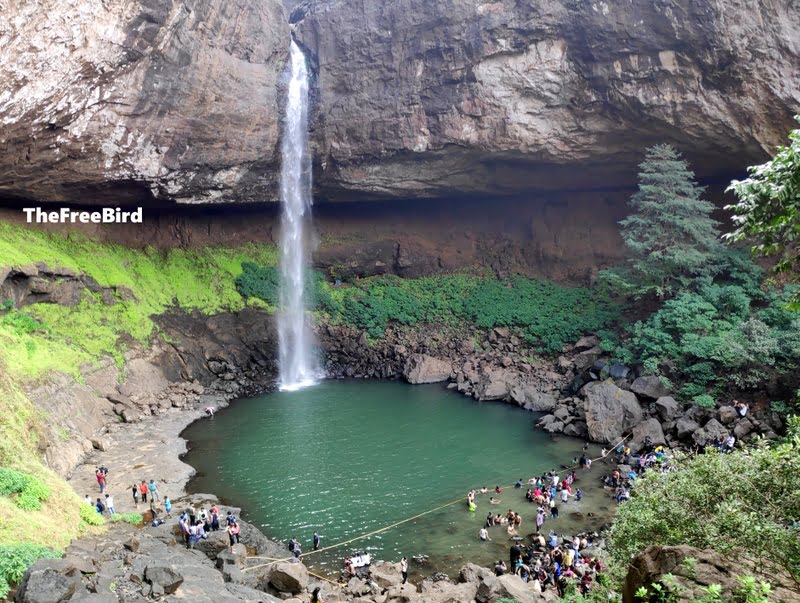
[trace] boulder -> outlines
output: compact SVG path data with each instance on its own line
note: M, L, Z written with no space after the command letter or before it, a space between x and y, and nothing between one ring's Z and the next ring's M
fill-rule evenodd
M513 386L510 392L510 398L518 404L528 410L540 412L543 411L551 411L555 406L557 401L554 396L540 391L535 386L524 384Z
M387 588L398 585L402 583L402 577L398 565L386 562L381 563L373 564L370 567L370 574L372 579L382 588Z
M650 418L634 427L631 440L629 446L633 452L639 452L643 447L645 439L649 436L652 442L653 446L664 445L666 441L660 422L655 418Z
M681 406L673 397L667 396L662 396L655 401L655 409L662 422L668 422L673 420L681 413Z
M711 419L702 427L704 428L695 431L692 436L693 441L698 445L701 446L707 445L713 441L715 437L721 439L725 438L729 432L721 423L715 419Z
M640 396L656 400L669 395L669 390L662 382L658 376L651 375L649 376L642 376L635 379L631 385L631 391Z
M585 417L589 438L597 443L613 444L617 443L623 435L631 430L642 421L642 410L636 397L633 393L622 390L611 382L593 382L586 385L582 391L585 397L584 404Z
M602 348L599 346L595 346L576 355L574 359L575 366L579 370L584 370L592 366L593 364L603 352Z
M492 576L484 577L478 587L475 597L478 603L494 603L502 599L510 599L520 603L538 603L542 600L532 589L517 576L512 574L507 574L499 577Z
M407 360L403 370L403 375L409 383L414 384L432 383L446 381L449 377L452 369L450 362L424 354L413 354Z
M575 421L565 426L563 430L564 435L572 437L585 438L588 434L587 426L585 422L581 421Z
M738 413L733 406L722 406L719 410L718 414L720 422L724 425L728 425L734 422L738 417Z
M698 430L700 429L700 425L692 419L686 416L683 416L678 419L675 426L676 430L676 434L679 439L685 439L689 437Z
M626 379L630 373L630 368L620 363L616 363L607 367L608 376L614 379Z
M752 433L755 427L751 421L746 418L742 418L734 427L733 432L737 439L741 439L747 436Z
M510 396L512 390L518 386L519 375L515 371L504 369L486 369L476 385L474 390L477 399L482 401L493 400L501 400Z
M574 344L574 349L578 351L587 350L595 347L600 345L600 338L595 335L589 335L581 338Z
M494 577L494 572L487 568L471 563L470 563L460 569L459 574L459 582L463 583L472 582L476 582L487 577Z
M107 451L110 447L110 440L105 437L96 437L90 439L93 448L97 450L103 451Z
M158 589L167 594L174 594L183 582L185 578L176 571L170 567L162 565L148 565L145 570L144 576L145 580L152 586L154 591Z
M80 577L73 575L64 575L70 568L62 567L60 568L49 563L37 562L26 571L15 597L16 603L59 603L69 600L76 592L80 584Z
M296 594L303 592L307 589L309 577L307 568L301 563L294 563L284 562L275 564L269 572L268 581L274 588L281 592L286 592Z

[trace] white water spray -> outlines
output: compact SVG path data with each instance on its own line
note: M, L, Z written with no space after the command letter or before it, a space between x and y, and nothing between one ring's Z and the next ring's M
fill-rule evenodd
M292 39L290 50L291 71L282 142L282 161L280 179L280 190L283 209L280 241L281 251L280 266L281 272L280 295L281 308L278 316L280 389L292 391L316 382L317 373L311 333L306 312L306 260L307 244L305 232L311 209L312 201L311 189L312 179L311 161L308 150L308 74L305 57L300 49Z

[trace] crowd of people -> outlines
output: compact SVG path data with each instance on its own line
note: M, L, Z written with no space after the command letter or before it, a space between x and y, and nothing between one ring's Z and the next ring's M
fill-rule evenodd
M94 499L89 495L85 495L84 500L87 504L92 505L99 514L111 516L116 515L114 496L107 491L109 482L109 469L103 465L95 468L95 475L101 496ZM157 485L154 480L150 478L149 482L142 479L140 483L133 483L130 487L135 508L139 509L139 502L148 503L149 496L149 508L152 517L155 521L161 507L157 504L162 500ZM171 517L172 502L166 495L163 500L163 509L167 516Z

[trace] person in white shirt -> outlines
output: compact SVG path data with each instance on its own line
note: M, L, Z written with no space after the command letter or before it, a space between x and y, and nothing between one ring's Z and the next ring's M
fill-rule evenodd
M491 540L488 533L487 529L485 527L480 529L479 534L480 539L483 541Z
M106 501L105 503L110 516L115 514L114 504L114 500L112 495L106 494L105 497Z

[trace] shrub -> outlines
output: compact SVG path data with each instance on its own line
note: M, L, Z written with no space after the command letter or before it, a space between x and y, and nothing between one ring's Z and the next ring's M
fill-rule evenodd
M762 444L753 448L728 454L721 454L711 451L690 459L682 459L678 469L667 473L649 472L637 480L631 500L620 506L609 536L609 548L615 562L624 568L633 556L649 545L686 545L717 550L724 555L734 554L739 558L758 561L767 571L784 570L796 580L800 577L800 499L796 494L800 489L800 418L789 418L788 436L783 442L770 446Z
M0 468L0 494L10 496L16 494L14 502L20 508L24 510L37 510L41 509L42 501L47 500L51 493L50 488L40 479L31 475L11 469L5 468Z
M47 547L30 544L20 544L16 545L0 545L0 598L6 598L11 586L19 583L28 567L40 558L59 558L62 554Z
M251 262L242 262L242 273L235 279L236 287L243 297L256 297L265 301L274 306L279 304L279 282L280 280L278 268L271 266L259 266Z
M130 513L117 513L109 517L109 520L113 523L123 522L128 523L132 525L140 525L144 520L142 513L132 512Z
M91 526L99 526L104 524L104 520L103 516L99 514L94 506L85 502L80 505L80 517L82 521Z
M27 484L28 478L27 474L11 469L3 467L0 467L0 495L7 496L21 492Z
M705 408L715 408L715 401L711 396L706 394L701 395L696 395L693 399L694 404L700 407Z

